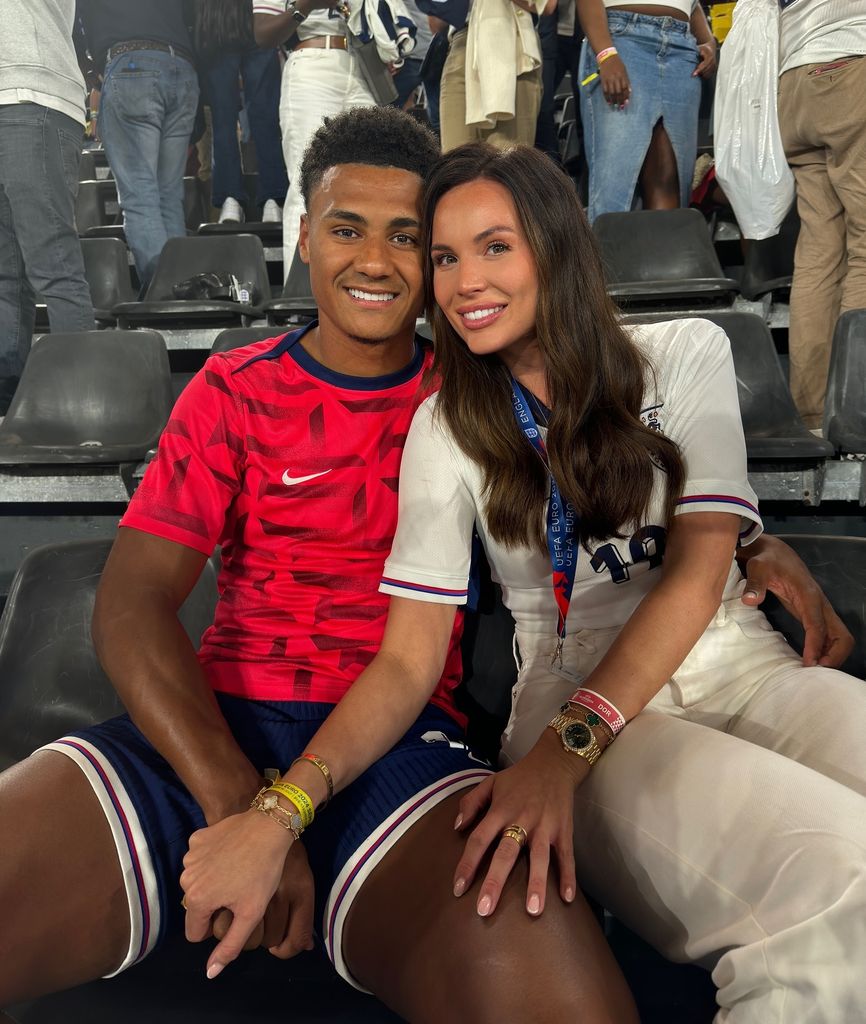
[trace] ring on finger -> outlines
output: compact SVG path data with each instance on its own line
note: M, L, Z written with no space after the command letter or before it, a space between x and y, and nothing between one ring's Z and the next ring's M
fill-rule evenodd
M517 824L512 824L504 829L502 833L502 838L508 838L517 842L520 849L524 846L528 838L528 833L523 827Z

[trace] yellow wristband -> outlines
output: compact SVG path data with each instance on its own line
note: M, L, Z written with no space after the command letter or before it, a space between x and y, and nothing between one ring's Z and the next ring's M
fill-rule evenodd
M313 822L315 811L313 802L307 793L295 785L284 781L272 783L267 791L276 792L290 800L297 808L304 828L306 829Z

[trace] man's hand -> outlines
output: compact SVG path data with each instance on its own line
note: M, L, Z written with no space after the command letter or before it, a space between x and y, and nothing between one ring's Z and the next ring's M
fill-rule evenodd
M841 620L799 556L778 538L763 535L760 539L760 550L749 558L743 569L748 581L742 597L743 604L753 607L761 605L769 590L777 597L789 613L801 623L805 632L803 664L809 666L839 667L854 649L854 638ZM748 555L753 545L749 545L741 555L742 560Z
M271 954L282 959L288 959L300 952L313 949L314 881L303 843L293 843L285 860L282 878L261 922L255 928L244 946L244 951L262 946L268 949ZM212 934L219 942L225 937L232 923L232 914L223 908L213 917Z

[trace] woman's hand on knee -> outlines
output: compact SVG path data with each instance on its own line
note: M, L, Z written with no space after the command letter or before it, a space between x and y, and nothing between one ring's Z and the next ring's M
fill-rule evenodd
M454 877L454 894L459 897L471 886L485 857L492 852L489 865L479 890L476 905L479 916L488 916L494 913L511 872L525 845L529 855L529 876L525 904L528 914L537 915L543 913L552 848L558 865L560 897L568 903L574 899L576 888L573 846L573 810L575 789L589 769L585 761L573 765L568 762L580 760L564 752L558 737L549 729L525 758L512 767L490 777L463 798L455 828L465 829L483 814L468 838Z

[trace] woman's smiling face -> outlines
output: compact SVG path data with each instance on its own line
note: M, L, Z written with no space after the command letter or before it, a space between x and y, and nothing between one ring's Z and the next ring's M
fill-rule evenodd
M453 327L475 355L498 354L504 363L512 369L536 345L536 316L538 293L536 264L511 196L503 185L486 179L478 179L452 188L438 201L433 218L431 251L435 299Z

